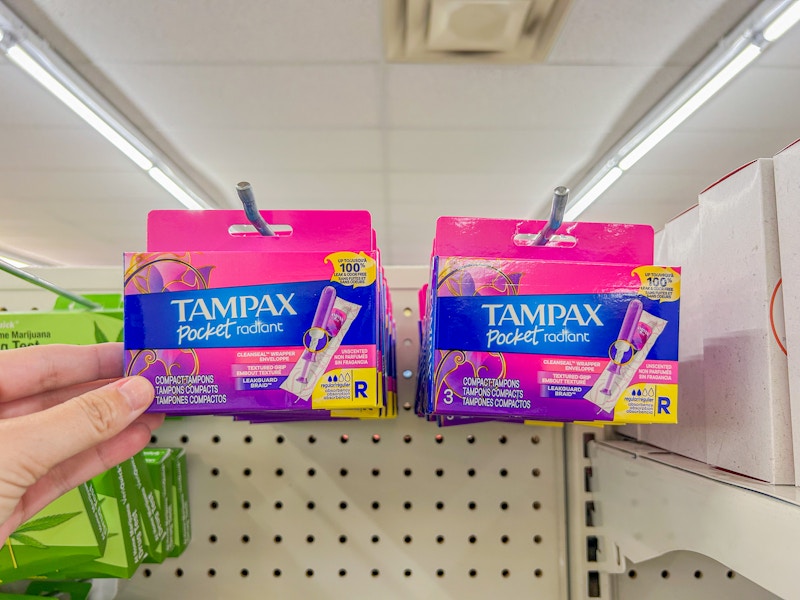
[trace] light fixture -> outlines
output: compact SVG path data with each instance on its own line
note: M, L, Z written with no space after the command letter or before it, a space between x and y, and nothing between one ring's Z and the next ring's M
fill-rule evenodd
M717 44L714 50L692 69L670 93L650 110L612 149L601 158L578 185L574 186L571 201L565 213L565 220L573 221L605 192L621 176L758 57L774 41L800 19L800 0L765 0L740 22L736 29Z
M4 255L0 255L0 262L4 262L9 264L17 268L25 268L31 266L30 264Z
M95 89L40 39L4 4L0 1L0 48L10 61L34 79L119 150L138 167L146 172L181 204L190 209L201 209L210 208L212 204L195 191L196 186L140 131L118 111Z

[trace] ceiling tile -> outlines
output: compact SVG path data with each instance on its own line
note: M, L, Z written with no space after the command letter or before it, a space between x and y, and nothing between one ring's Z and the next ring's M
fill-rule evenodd
M492 172L505 173L548 172L566 173L592 157L592 147L603 132L590 128L583 129L493 130L446 131L420 130L391 130L388 134L388 166L391 171L442 172Z
M655 71L649 67L582 67L455 65L392 65L387 68L387 109L390 126L396 128L453 128L466 129L489 128L514 128L569 129L598 128L598 123L613 122Z
M10 127L3 128L3 142L0 146L0 172L19 169L32 170L71 169L86 170L113 170L121 173L134 172L138 170L125 156L89 127L75 129L20 127Z
M548 64L662 65L667 64L691 66L712 49L716 41L728 32L759 0L662 0L658 2L643 2L639 0L620 0L601 2L594 0L575 0L565 25L548 59Z
M23 127L29 126L44 127L71 128L81 129L86 127L85 123L75 114L42 88L39 84L10 62L0 53L0 89L5 90L0 96L0 125L4 126Z
M330 128L375 128L379 122L380 68L370 65L221 66L117 65L99 64L133 103L148 116L153 124L160 129L213 128L296 128L307 129Z
M36 0L36 4L94 61L137 63L157 62L162 63L191 62L215 63L248 62L296 62L379 61L382 56L380 2L373 0L239 0L233 2L221 2L217 0L193 0L189 2L154 0L105 0L99 3L93 0Z

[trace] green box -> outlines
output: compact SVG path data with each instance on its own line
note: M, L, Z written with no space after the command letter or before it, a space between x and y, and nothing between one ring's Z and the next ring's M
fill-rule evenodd
M144 455L140 452L124 463L124 469L131 475L134 486L134 499L139 507L140 513L142 515L145 535L144 544L146 555L158 557L165 535L164 523L157 500L153 482Z
M165 534L163 541L152 551L148 553L145 562L152 563L161 563L175 548L174 513L172 499L173 477L173 465L172 450L167 448L145 448L141 453L149 470L156 502L159 508Z
M0 313L0 351L28 346L55 344L76 344L83 345L122 340L122 310L75 311L61 310L63 311L38 312Z
M41 575L62 567L89 561L102 556L107 544L108 530L100 510L98 498L92 483L85 483L64 494L17 528L0 549L0 583Z
M172 495L173 505L175 548L168 556L172 557L180 556L190 542L192 533L189 498L186 452L184 448L174 448L172 453L173 467L173 491Z
M131 578L145 557L143 517L134 498L135 493L133 481L126 477L123 463L96 477L92 480L98 492L102 512L108 525L109 533L107 546L103 555L89 562L64 568L48 573L49 579L81 579L110 577L121 578Z

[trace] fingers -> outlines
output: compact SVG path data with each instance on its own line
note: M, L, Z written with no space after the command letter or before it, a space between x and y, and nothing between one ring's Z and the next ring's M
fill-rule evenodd
M74 385L63 388L10 401L0 404L0 419L5 419L22 416L48 409L70 399L114 382L117 378L112 379L106 379Z
M31 485L56 466L72 457L112 439L134 422L151 403L154 396L153 386L141 376L122 379L98 389L90 391L43 411L17 418L0 421L0 435L16 452L20 467L26 470L31 480L23 484Z
M86 346L51 345L27 347L7 352L0 352L0 371L4 376L0 378L0 403L9 401L76 384L121 376L123 369L123 351L121 343L105 343Z
M150 440L152 433L163 421L164 414L148 413L141 416L114 437L99 445L79 453L56 466L26 490L20 501L5 523L0 523L0 540L2 540L20 524L31 517L51 502L67 491L126 460L144 448Z

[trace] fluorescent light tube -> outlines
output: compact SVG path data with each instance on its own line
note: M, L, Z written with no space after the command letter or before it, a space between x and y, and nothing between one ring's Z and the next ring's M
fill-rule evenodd
M800 20L800 1L793 4L786 9L769 25L765 28L762 34L765 40L772 42L776 40Z
M617 180L622 175L623 171L618 167L614 167L582 195L573 206L567 210L564 217L566 221L572 221L585 210Z
M25 268L31 266L30 264L2 255L0 255L0 260L9 264L14 267L19 268Z
M119 134L105 121L100 117L34 60L29 54L18 45L14 45L9 48L6 53L9 59L26 72L93 128L142 169L146 170L152 167L152 162Z
M630 152L619 161L618 165L623 170L629 169L715 94L748 65L760 54L761 49L753 44L749 44L720 71L682 105L665 121Z
M160 169L155 167L148 170L148 175L158 183L169 193L188 209L195 210L205 210L204 206L186 192Z

